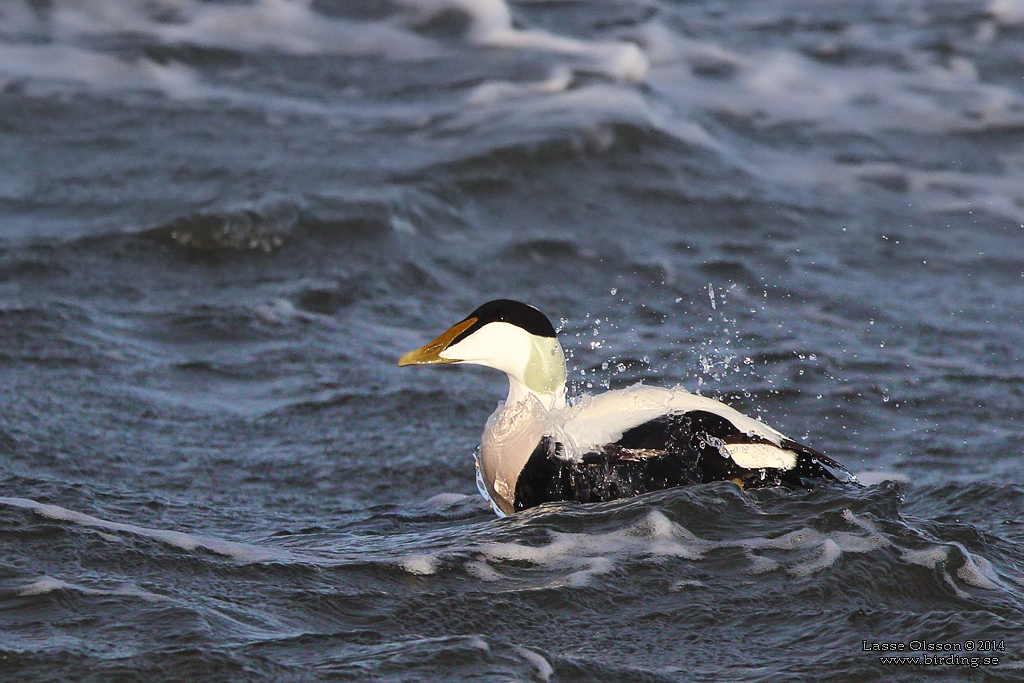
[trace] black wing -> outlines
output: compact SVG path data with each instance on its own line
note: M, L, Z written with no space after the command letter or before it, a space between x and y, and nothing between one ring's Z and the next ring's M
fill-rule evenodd
M787 485L802 488L821 480L855 482L855 478L839 463L812 449L787 439L780 446L796 454L796 466L790 469L770 468L749 469L738 466L721 447L733 444L775 444L761 437L744 433L726 418L708 411L693 411L665 415L626 431L620 439L576 461L565 459L563 445L545 436L534 451L517 480L514 507L519 511L545 502L573 500L584 503L614 500L679 486L730 479L745 488Z

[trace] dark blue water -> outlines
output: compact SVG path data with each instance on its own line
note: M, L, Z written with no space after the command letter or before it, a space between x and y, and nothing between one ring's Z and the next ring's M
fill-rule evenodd
M442 0L205 2L198 0L7 0L0 10L0 678L13 680L694 681L1020 680L1024 663L1024 147L1024 7L1018 1L895 3ZM397 356L428 341L486 299L512 297L540 306L561 330L574 396L646 382L715 396L846 464L868 488L741 492L730 484L703 485L606 505L551 505L498 520L475 491L472 454L486 418L507 390L499 374L475 368L397 369ZM884 664L863 645L885 641L919 649L898 654L960 657L956 664Z

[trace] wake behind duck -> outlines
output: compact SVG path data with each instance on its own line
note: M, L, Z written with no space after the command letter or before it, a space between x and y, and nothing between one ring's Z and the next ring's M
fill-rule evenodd
M638 385L583 398L570 406L567 402L565 357L549 319L536 308L516 301L501 299L485 303L430 343L399 358L398 366L458 363L482 365L506 372L510 385L508 397L487 420L477 458L477 487L500 517L550 501L598 502L626 498L673 487L729 479L745 489L773 486L805 487L822 480L856 484L856 478L836 461L719 402L676 388L670 389Z

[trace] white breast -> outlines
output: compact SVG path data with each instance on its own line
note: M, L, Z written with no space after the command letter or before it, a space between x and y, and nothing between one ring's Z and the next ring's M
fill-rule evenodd
M488 420L482 437L478 465L491 502L496 505L506 514L512 514L517 480L519 475L543 436L551 431L551 414L533 394L511 407L501 403Z

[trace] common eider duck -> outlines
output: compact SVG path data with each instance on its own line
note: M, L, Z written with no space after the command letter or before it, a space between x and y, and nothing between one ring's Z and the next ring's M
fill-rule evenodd
M503 371L509 379L509 394L487 421L476 460L478 489L500 517L550 501L598 502L625 498L674 487L729 479L745 489L773 486L807 487L820 480L857 484L855 477L836 461L719 402L676 387L668 389L638 384L567 403L565 358L550 320L536 308L512 300L488 301L427 345L401 356L398 366L461 363L480 365Z

